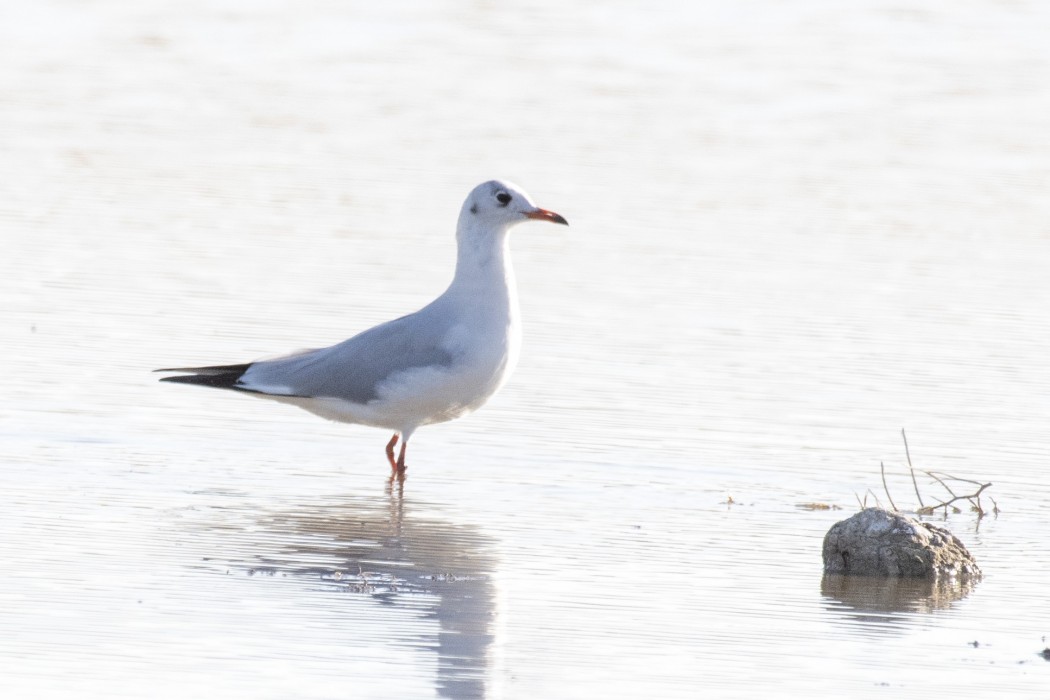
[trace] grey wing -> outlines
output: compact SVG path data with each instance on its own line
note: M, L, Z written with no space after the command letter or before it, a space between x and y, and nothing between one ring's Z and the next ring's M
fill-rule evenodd
M413 368L434 366L447 367L453 363L454 356L440 345L447 328L442 324L436 324L425 315L416 313L376 326L334 346L288 357L253 363L241 378L239 384L246 389L269 394L305 397L335 397L363 404L378 397L378 386L393 374Z

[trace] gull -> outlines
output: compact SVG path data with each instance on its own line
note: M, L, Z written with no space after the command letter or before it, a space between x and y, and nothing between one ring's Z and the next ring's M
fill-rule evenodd
M473 412L487 402L509 379L519 356L521 337L516 286L510 259L508 236L511 227L531 219L567 225L565 217L538 207L522 189L507 181L493 180L474 187L463 204L457 224L457 260L453 280L441 295L418 311L374 327L330 347L298 351L288 355L241 364L160 369L156 372L180 372L161 381L228 389L297 406L327 419L395 431L384 449L393 475L404 476L407 443L418 427L449 421ZM400 438L401 446L396 461L393 454Z

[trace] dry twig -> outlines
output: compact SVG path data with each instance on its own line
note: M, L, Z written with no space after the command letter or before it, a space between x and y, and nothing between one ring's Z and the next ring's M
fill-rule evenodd
M979 519L987 515L980 498L992 484L954 476L943 472L919 470L945 489L949 497L931 505L925 505L917 482L916 471L912 462L906 432L902 428L901 433L911 478L919 504L916 514L929 515L940 509L944 509L945 515L950 506L956 513L961 511L954 504L960 500L969 502L973 511L977 513ZM898 511L888 487L884 463L880 461L880 470L884 491L893 510ZM955 489L959 489L959 484L975 486L977 490L967 493L956 493ZM878 498L869 488L863 499L862 507L866 507L869 493L879 506ZM996 502L989 497L993 504L992 513L998 515L1000 511Z
M884 463L880 461L880 468L883 486L888 499L893 511L898 513L898 510L893 500L888 488L886 480Z
M902 427L901 431L910 472L913 484L920 508L924 507L924 505L915 476L914 468L910 456L910 452L905 431Z
M950 499L927 507L921 508L918 512L922 514L928 514L943 507L947 513L947 508L957 501L965 500L971 504L971 509L978 513L979 519L986 514L980 502L980 496L987 488L992 487L991 483L982 483L978 481L953 476L942 472L923 471L938 483L951 495ZM952 490L947 481L967 483L978 487L975 493L958 495ZM996 504L995 512L997 515L998 509ZM956 512L959 510L953 506Z

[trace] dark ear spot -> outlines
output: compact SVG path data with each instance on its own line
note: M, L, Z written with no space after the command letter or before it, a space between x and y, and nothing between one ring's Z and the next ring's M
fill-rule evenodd
M477 214L478 209L476 204L474 204L470 207L469 211L473 214Z

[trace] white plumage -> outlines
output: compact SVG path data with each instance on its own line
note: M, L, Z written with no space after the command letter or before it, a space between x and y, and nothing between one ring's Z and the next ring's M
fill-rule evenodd
M567 225L564 217L536 206L525 192L507 181L489 181L475 187L464 202L457 225L457 262L454 278L444 293L419 311L380 325L333 346L249 364L158 370L190 373L161 380L236 390L295 405L328 419L394 430L386 451L393 472L404 475L406 443L418 427L459 418L479 408L505 383L517 362L521 336L515 279L509 257L508 234L511 227L532 218ZM392 453L400 437L402 445L396 461Z

